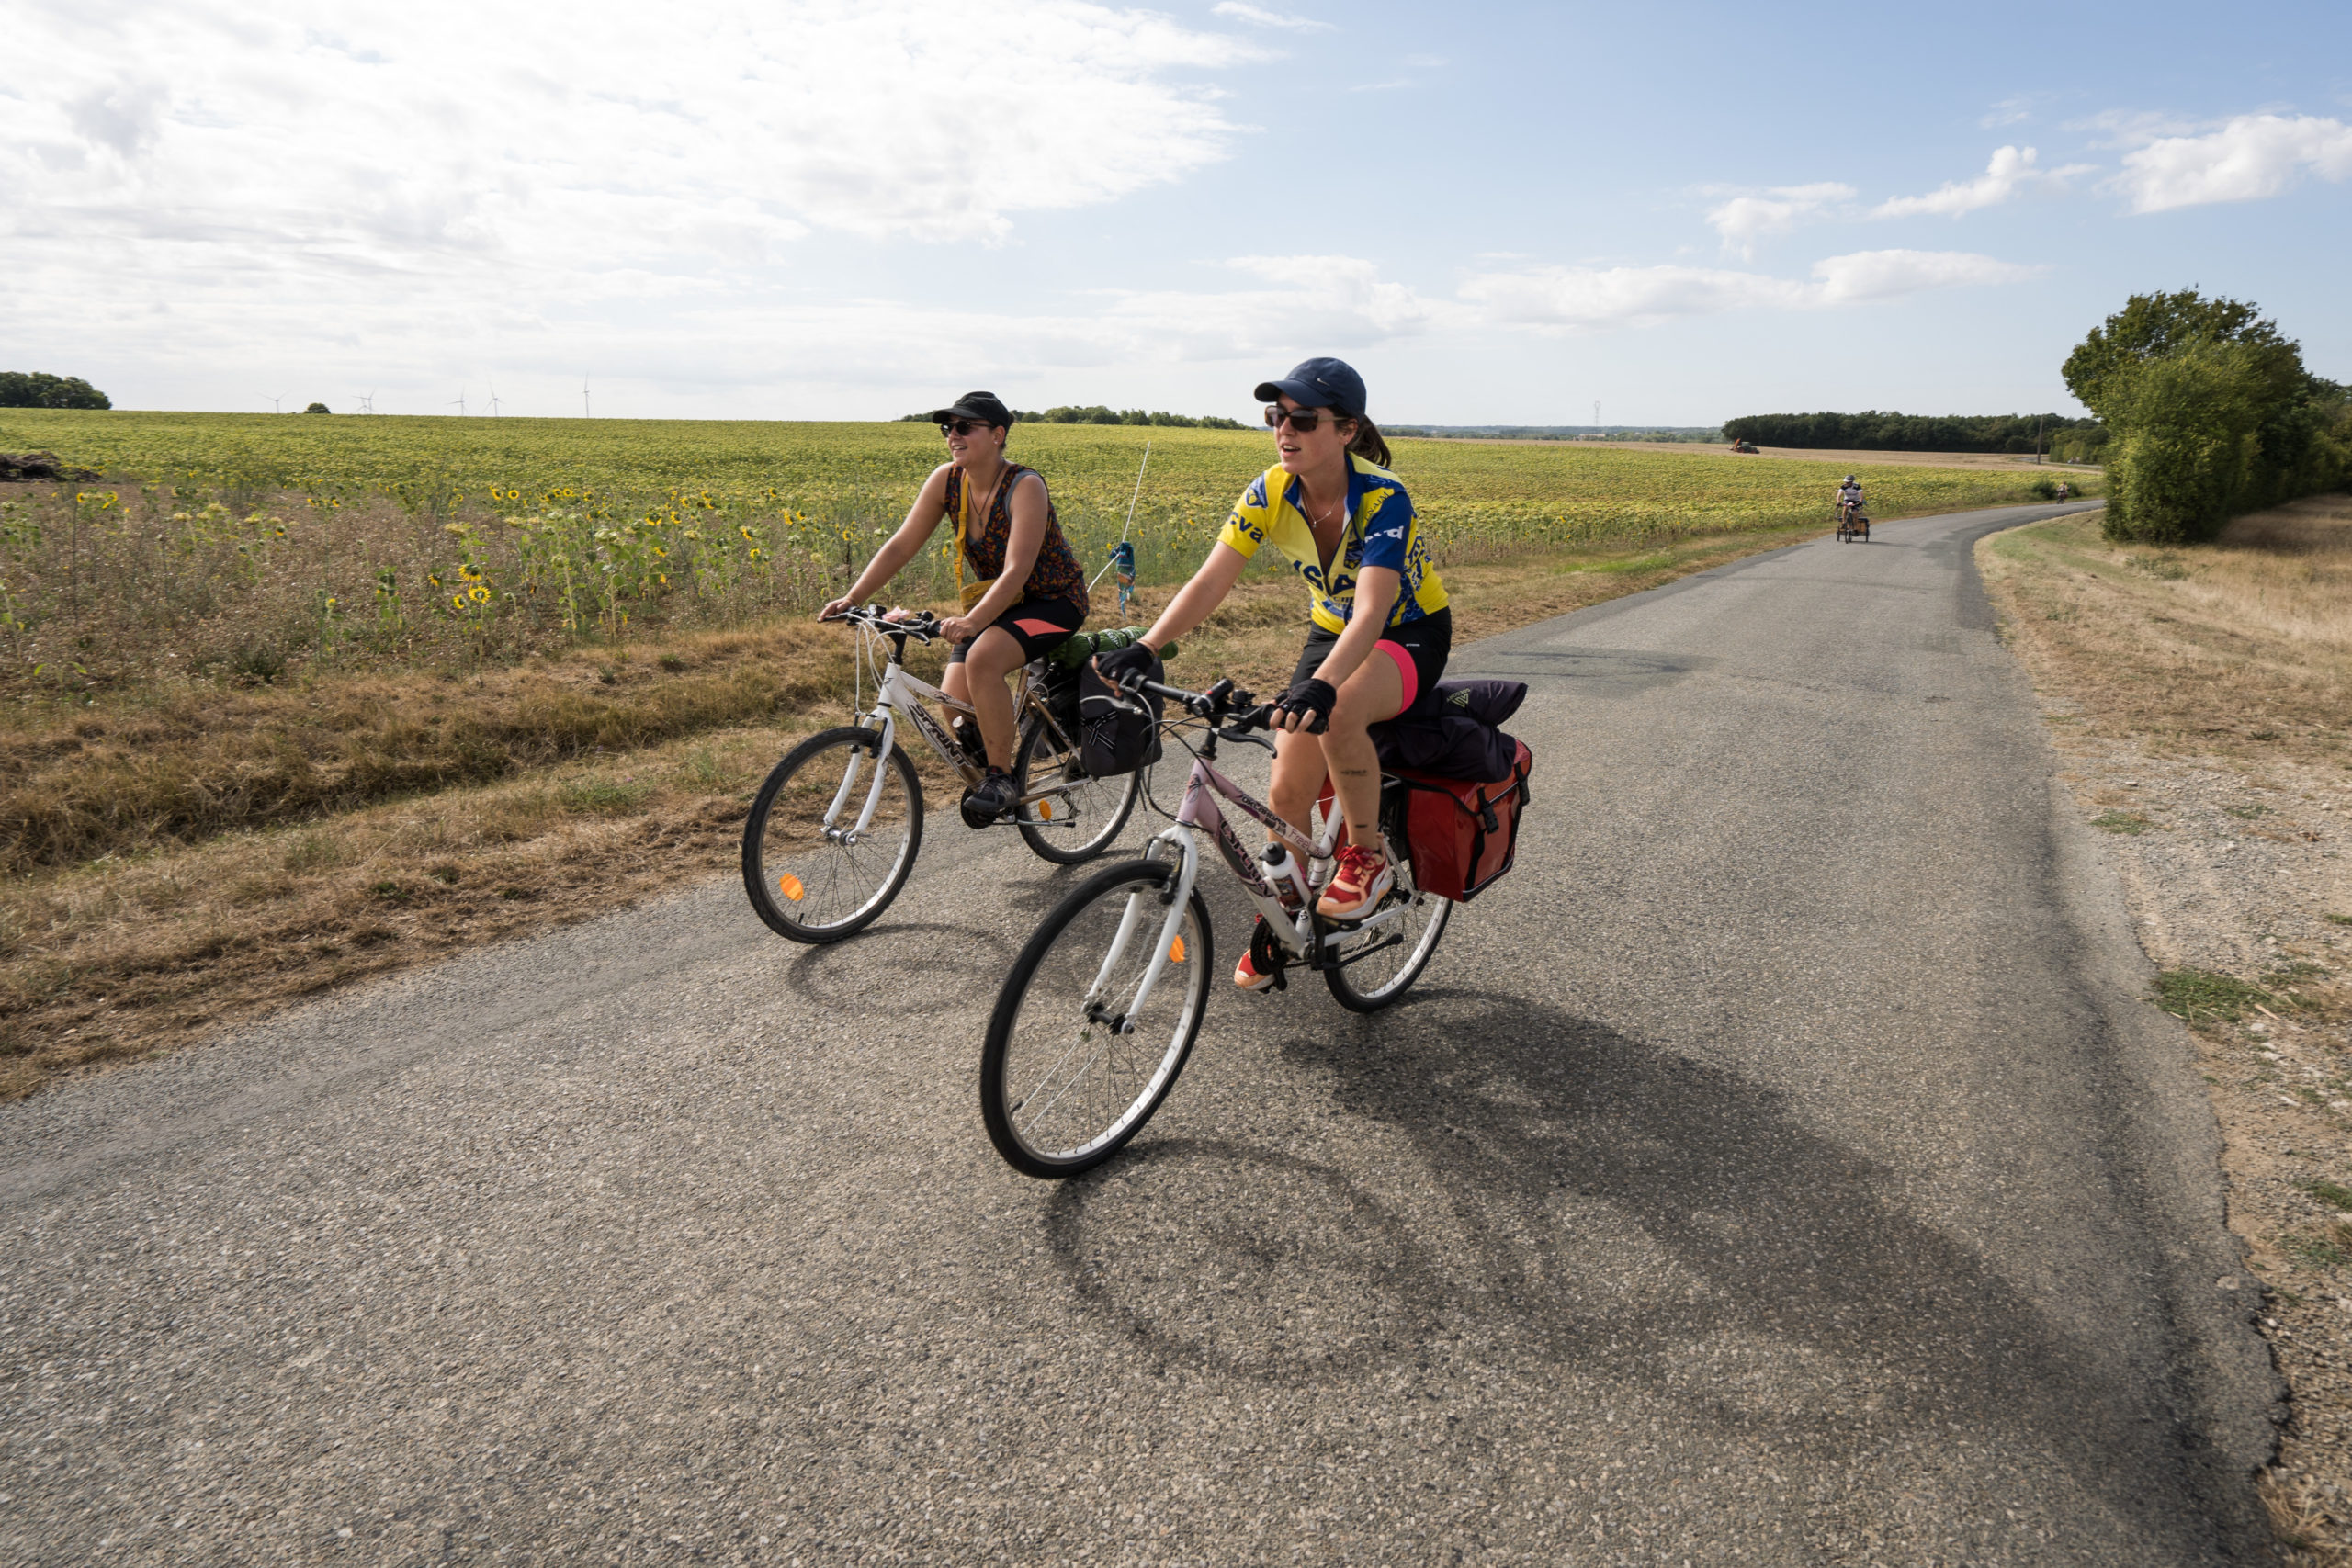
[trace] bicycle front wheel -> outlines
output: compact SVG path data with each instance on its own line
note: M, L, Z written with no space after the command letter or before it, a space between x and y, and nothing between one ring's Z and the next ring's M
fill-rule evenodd
M773 771L756 796L745 827L741 855L744 884L754 909L771 929L788 939L815 944L840 941L865 926L888 908L906 882L921 842L923 804L919 779L904 750L894 745L887 757L878 755L879 731L865 727L844 726L820 732L796 746ZM857 827L870 797L874 807L864 829Z
M1056 792L1020 809L1018 826L1024 841L1039 856L1057 864L1075 864L1097 856L1114 841L1126 824L1143 788L1143 770L1098 779L1085 774L1079 764L1079 748L1074 736L1066 741L1034 711L1023 727L1012 777L1022 797L1049 787Z
M1020 953L998 997L980 1061L982 1114L991 1142L1007 1162L1031 1177L1073 1177L1106 1160L1140 1131L1173 1087L1201 1027L1213 962L1209 912L1197 890L1191 895L1163 953L1160 946L1168 909L1162 902L1177 870L1166 862L1136 861L1108 867L1075 889L1049 913ZM1159 974L1139 1010L1136 999L1157 960Z
M1335 999L1352 1011L1373 1012L1391 1004L1413 984L1429 963L1443 933L1454 904L1430 893L1408 893L1400 886L1378 912L1377 923L1326 937L1326 952L1340 961L1340 966L1325 969L1326 982Z

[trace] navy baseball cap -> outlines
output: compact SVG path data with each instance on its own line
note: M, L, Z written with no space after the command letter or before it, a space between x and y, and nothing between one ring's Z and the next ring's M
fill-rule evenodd
M1366 390L1362 377L1350 366L1338 358L1317 357L1300 362L1285 378L1259 384L1253 395L1261 403L1272 403L1286 394L1303 407L1332 409L1350 417L1362 418L1365 414Z

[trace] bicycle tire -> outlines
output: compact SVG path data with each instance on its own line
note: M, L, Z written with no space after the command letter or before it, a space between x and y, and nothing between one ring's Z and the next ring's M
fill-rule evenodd
M1370 958L1324 970L1327 985L1336 1001L1351 1010L1367 1014L1388 1007L1406 992L1426 968L1450 921L1454 903L1434 894L1414 893L1404 897L1399 906L1410 912L1394 922L1408 952L1396 966L1364 972L1361 965L1377 961ZM1352 943L1348 933L1340 933L1338 957L1348 958L1350 946L1371 947L1371 942ZM1385 940L1389 928L1374 928L1373 941ZM1333 939L1326 936L1327 950Z
M822 841L821 818L855 750L873 756L880 732L862 726L842 726L812 735L792 749L771 773L756 796L745 824L741 855L743 881L753 909L772 931L790 940L816 945L838 942L863 929L889 907L903 887L921 846L924 806L920 781L904 749L894 744L883 764L896 773L903 795L895 846L880 874L867 874L853 857L859 847ZM811 897L845 886L854 896L846 913L827 918L831 901ZM841 761L829 771L817 761L829 752L840 752ZM854 801L844 809L853 820L863 801ZM887 803L877 806L876 824L884 824ZM869 839L893 830L887 825L870 831Z
M1053 825L1054 802L1045 800L1021 809L1018 825L1021 835L1032 851L1049 863L1065 865L1081 863L1102 853L1125 828L1143 790L1143 769L1110 778L1073 781L1062 802L1082 824L1091 810L1103 824L1087 838L1075 838L1074 831ZM1043 718L1034 712L1025 717L1017 746L1012 774L1017 792L1024 797L1032 789L1031 779L1041 762L1047 769L1065 769L1075 763L1076 745L1068 752L1054 752L1055 736Z
M1051 910L1024 945L999 993L983 1045L979 1078L982 1118L991 1143L1009 1165L1033 1178L1057 1179L1076 1176L1112 1157L1141 1131L1175 1085L1199 1033L1214 965L1213 934L1206 904L1196 888L1187 900L1182 959L1163 968L1148 1008L1151 1018L1131 1033L1114 1033L1083 1013L1085 998L1101 970L1129 898L1141 897L1149 925L1148 945L1123 954L1109 995L1132 997L1144 954L1156 953L1164 892L1176 871L1170 863L1137 859L1106 868L1083 882ZM1065 1070L1080 1046L1091 1048L1072 1075ZM1146 1042L1124 1056L1117 1049L1122 1040ZM1159 1025L1173 1011L1163 1043ZM1035 1105L1050 1088L1053 1099Z

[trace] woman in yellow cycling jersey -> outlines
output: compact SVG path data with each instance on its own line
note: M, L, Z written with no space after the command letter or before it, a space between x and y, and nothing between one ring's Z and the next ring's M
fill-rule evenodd
M1269 803L1303 833L1328 774L1349 829L1337 871L1317 907L1326 917L1348 919L1374 909L1394 885L1378 828L1379 763L1367 727L1404 713L1435 687L1450 652L1451 621L1444 587L1430 561L1407 491L1387 468L1387 445L1366 415L1364 382L1351 367L1335 358L1315 358L1255 389L1275 434L1279 460L1246 490L1205 561L1140 641L1154 650L1190 632L1220 604L1260 545L1271 540L1307 584L1311 626L1290 687L1276 705L1277 747ZM1096 664L1107 678L1148 661L1140 647L1102 655ZM1235 982L1253 991L1272 984L1243 957Z

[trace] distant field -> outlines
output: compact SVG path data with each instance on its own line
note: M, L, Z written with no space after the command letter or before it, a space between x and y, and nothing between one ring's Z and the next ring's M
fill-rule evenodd
M450 519L572 513L624 529L669 529L673 560L710 554L673 533L693 522L720 523L763 547L764 600L802 599L837 575L843 554L863 558L874 527L893 525L944 451L935 431L917 424L0 412L0 449L47 449L120 480L170 488L169 511L217 498L236 514L290 497L358 509L383 503L436 527ZM1568 545L1784 526L1826 514L1829 490L1849 458L1737 462L1704 449L1400 440L1396 463L1428 521L1439 559L1497 558L1529 544ZM1012 451L1046 474L1066 527L1087 556L1096 559L1119 534L1147 441L1152 453L1136 511L1136 536L1147 581L1190 570L1213 537L1237 492L1272 456L1264 433L1038 424L1016 428ZM1886 515L2028 500L2034 474L1996 466L1887 465L1880 454L1871 476L1872 506ZM708 572L689 568L665 585L699 584ZM722 572L735 585L749 561Z

